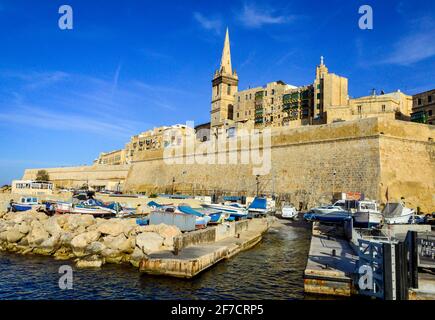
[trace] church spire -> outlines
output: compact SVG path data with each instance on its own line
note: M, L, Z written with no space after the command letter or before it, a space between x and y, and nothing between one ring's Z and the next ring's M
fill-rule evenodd
M224 43L224 47L222 53L221 63L220 70L223 73L230 74L231 76L232 72L231 57L230 48L230 44L228 27L227 26L225 39Z

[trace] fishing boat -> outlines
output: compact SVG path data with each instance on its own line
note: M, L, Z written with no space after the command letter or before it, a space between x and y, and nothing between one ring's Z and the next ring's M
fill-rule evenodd
M414 209L407 208L401 203L387 203L382 213L384 220L386 224L407 224L412 222L415 220L414 217L416 213Z
M377 202L369 200L362 201L358 201L357 206L357 211L353 214L354 224L355 227L366 228L370 228L378 226L382 222L383 218L382 213L378 211Z
M11 203L11 210L14 212L22 212L40 208L41 206L38 201L38 197L21 197L19 202L16 203L14 202Z
M72 207L71 213L76 214L89 214L94 216L95 217L112 217L116 216L116 211L115 213L112 209L98 206L88 206L83 204L79 204Z
M72 211L73 205L72 203L66 202L56 202L54 206L55 208L55 212L58 214L62 214L69 213Z
M285 219L292 219L296 218L298 213L296 209L293 205L289 204L285 204L282 206L281 213L281 217Z

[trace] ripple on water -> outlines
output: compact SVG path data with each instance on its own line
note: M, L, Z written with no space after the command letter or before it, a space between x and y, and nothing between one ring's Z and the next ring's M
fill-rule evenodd
M74 283L73 290L60 290L58 286L59 277L58 268L65 264L73 265L73 261L59 261L46 257L28 256L0 253L0 299L299 299L303 298L303 286L302 275L308 251L310 233L308 228L294 227L287 223L285 225L271 229L259 244L250 250L241 253L229 260L221 262L207 271L190 280L151 276L139 273L135 268L129 266L105 265L101 270L85 269L74 269Z

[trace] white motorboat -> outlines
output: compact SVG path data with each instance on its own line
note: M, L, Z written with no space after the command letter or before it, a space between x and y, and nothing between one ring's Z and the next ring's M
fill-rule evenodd
M323 214L335 212L339 212L343 211L343 208L339 206L331 205L323 205L325 206L321 206L313 208L310 211L314 213L321 214Z
M247 212L246 208L238 204L225 205L221 204L214 204L203 203L201 206L208 209L212 209L218 211L222 211L230 213L232 213L247 214Z
M378 211L377 202L369 200L365 200L363 201L358 201L357 209L355 213L353 214L354 224L355 227L367 228L371 228L378 225L383 222L383 217L382 213Z
M413 219L416 213L414 209L411 209L406 207L401 203L387 203L382 213L383 214L385 223L390 224L407 224L414 220L415 219Z
M287 204L289 205L283 205L282 209L281 210L281 217L287 219L293 219L297 217L298 213L296 209L293 205Z

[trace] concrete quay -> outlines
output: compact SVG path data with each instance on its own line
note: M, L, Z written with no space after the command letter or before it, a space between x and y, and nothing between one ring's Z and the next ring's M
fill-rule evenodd
M349 296L354 292L353 279L353 275L358 258L347 240L336 235L334 227L329 227L313 222L311 243L306 268L304 272L304 289L306 293L326 295L343 296Z
M429 234L433 236L434 233L429 225L385 225L379 231L379 236L373 237L365 235L352 231L352 240L344 235L349 231L342 226L329 226L314 222L312 228L312 235L306 268L304 272L304 291L310 294L314 294L334 296L343 296L348 297L354 295L359 295L358 287L357 283L358 279L357 268L359 259L358 254L359 247L355 244L358 238L368 240L377 238L383 242L391 242L404 241L408 231L413 231L417 232L419 236L424 236ZM433 271L424 270L420 260L418 263L418 288L408 288L408 300L431 300L435 299L435 275ZM397 277L395 281L399 281Z
M191 244L185 242L182 248L175 248L175 251L165 251L154 253L149 255L140 262L139 267L140 271L148 274L169 276L181 278L191 278L214 265L222 260L231 258L240 252L251 248L260 242L264 234L275 220L274 216L265 218L248 220L225 224L203 230L199 230L185 235L190 238ZM174 239L175 247L178 242Z

